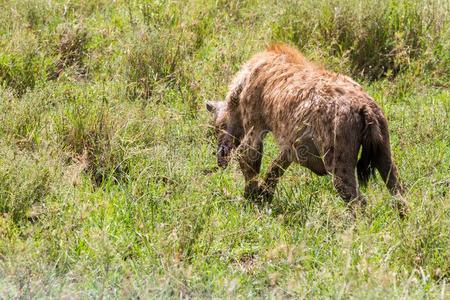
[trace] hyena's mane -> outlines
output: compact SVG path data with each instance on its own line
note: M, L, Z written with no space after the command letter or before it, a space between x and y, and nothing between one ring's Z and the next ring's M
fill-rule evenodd
M302 53L293 47L286 44L274 43L268 45L264 51L259 53L254 56L241 68L232 81L229 87L229 91L226 98L228 105L228 109L230 112L237 108L239 104L240 97L245 85L251 78L249 78L252 74L253 69L261 63L275 63L278 58L282 58L283 64L286 64L286 68L289 68L289 65L293 65L307 67L305 66L313 67L315 65L306 59ZM280 64L279 60L276 64Z
M226 118L229 124L233 128L239 127L243 117L240 116L239 107L242 96L246 93L246 87L253 80L254 72L259 66L267 64L273 64L277 69L303 71L310 70L313 72L322 71L322 67L311 62L298 50L295 48L286 44L276 43L272 43L267 46L265 50L255 55L246 63L242 67L237 73L230 84L228 93L226 97ZM232 133L233 129L229 131Z
M279 55L284 55L286 58L286 63L288 63L300 65L311 65L311 62L306 59L302 53L295 48L290 46L286 44L274 43L267 45L266 50L267 52L272 53Z

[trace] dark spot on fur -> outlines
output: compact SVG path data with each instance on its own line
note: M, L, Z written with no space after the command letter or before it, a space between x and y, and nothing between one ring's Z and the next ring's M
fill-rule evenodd
M343 88L339 87L335 87L335 92L341 95L344 95L346 92Z

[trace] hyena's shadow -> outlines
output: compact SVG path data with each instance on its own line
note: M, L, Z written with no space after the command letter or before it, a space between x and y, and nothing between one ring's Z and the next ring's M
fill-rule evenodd
M283 222L288 225L305 226L312 215L312 212L318 210L316 209L320 206L318 193L311 193L307 195L303 193L298 186L289 187L283 184L279 188L275 194L271 204L272 213L275 218L283 217ZM300 194L303 195L299 197Z
M310 220L317 218L324 220L328 218L327 213L328 209L323 208L333 202L335 205L341 202L335 201L332 187L327 179L308 174L301 172L301 170L296 170L303 174L294 173L296 174L287 174L287 181L280 185L269 202L265 199L246 201L244 205L251 207L258 210L264 210L270 214L274 219L281 219L284 224L303 227ZM346 206L341 203L343 215L348 215L344 211L350 212ZM329 200L323 200L329 197ZM296 181L294 185L292 181Z
M327 226L335 227L344 226L344 228L354 225L354 221L356 217L355 212L343 202L339 201L337 196L333 192L333 187L326 177L318 177L307 171L296 171L291 174L287 174L287 182L280 184L272 199L268 202L263 202L247 201L258 207L269 210L273 218L282 219L284 224L290 226L298 226L302 227L307 226L308 222L318 222ZM369 225L382 215L395 213L391 209L383 204L386 199L390 199L395 205L395 198L389 194L383 192L383 181L377 176L374 181L374 186L370 190L366 187L362 188L363 192L370 193L378 193L377 199L372 199L371 204L360 211L358 219L362 217ZM301 177L298 181L294 179L295 184L288 178Z

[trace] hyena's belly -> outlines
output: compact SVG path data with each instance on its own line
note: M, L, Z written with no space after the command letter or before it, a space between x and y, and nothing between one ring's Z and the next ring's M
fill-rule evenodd
M316 174L322 176L327 174L321 155L314 142L313 137L309 134L303 134L300 139L297 140L294 147L295 149L295 158L296 162L309 169Z

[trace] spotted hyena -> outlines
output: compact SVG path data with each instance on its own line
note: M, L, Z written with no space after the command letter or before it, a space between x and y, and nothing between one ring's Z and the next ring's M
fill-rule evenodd
M230 86L225 101L207 102L206 107L214 116L214 123L218 139L217 157L219 166L226 167L234 149L245 179L245 198L271 200L279 179L292 162L297 162L319 175L331 174L334 186L338 193L346 202L354 204L366 204L365 197L360 194L355 173L355 168L360 183L365 184L377 168L391 193L397 196L397 206L403 214L407 205L401 198L402 188L399 182L397 169L391 156L387 121L380 108L372 98L353 80L346 76L328 71L310 62L295 49L288 45L270 45L265 51L257 54L246 63L236 75ZM272 133L281 151L278 156L271 164L263 180L258 179L263 151L263 139L268 132ZM362 146L361 156L358 161L358 154Z

